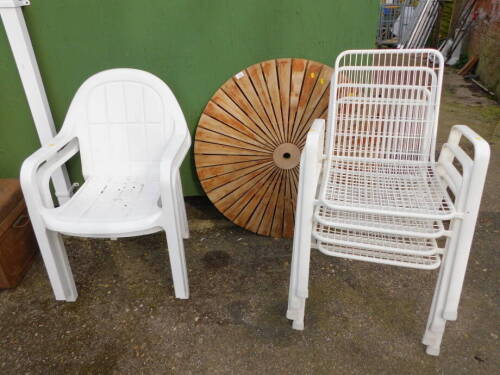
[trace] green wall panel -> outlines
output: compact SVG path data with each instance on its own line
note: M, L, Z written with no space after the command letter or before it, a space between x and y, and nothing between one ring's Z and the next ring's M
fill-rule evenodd
M149 71L163 79L171 88L179 100L193 134L201 112L214 91L231 75L246 67L262 60L284 57L302 57L331 65L339 51L352 48L372 48L376 31L378 0L130 0L32 0L32 5L25 8L24 12L57 128L61 125L70 102L76 90L87 77L101 70L118 67L131 67ZM31 116L3 28L0 32L0 177L17 177L21 161L39 146ZM196 195L200 193L191 153L182 167L185 195ZM73 179L79 178L77 165L70 165L70 173Z

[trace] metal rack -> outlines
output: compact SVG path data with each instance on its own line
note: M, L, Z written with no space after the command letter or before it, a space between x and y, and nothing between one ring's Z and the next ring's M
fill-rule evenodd
M381 0L379 11L379 25L377 33L377 45L380 46L392 47L397 45L406 32L409 12L411 12L411 0Z

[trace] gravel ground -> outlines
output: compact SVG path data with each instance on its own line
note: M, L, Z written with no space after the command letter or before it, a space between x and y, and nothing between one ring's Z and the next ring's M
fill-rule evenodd
M439 142L444 142L451 125L458 123L468 124L489 140L492 147L492 160L457 322L450 322L445 333L441 355L437 358L426 355L420 342L430 305L437 272L411 270L326 257L315 251L312 256L310 294L306 309L306 329L302 332L294 331L285 316L290 260L291 240L273 239L255 235L235 226L222 217L205 198L188 198L187 203L192 237L186 242L191 294L189 301L174 299L165 239L162 234L113 241L66 238L66 244L80 296L76 303L55 302L39 256L20 286L13 290L0 291L0 374L169 374L173 373L250 374L496 374L500 367L499 336L499 262L494 243L499 240L500 208L497 191L500 181L498 138L500 131L500 107L451 71L447 71L441 114Z

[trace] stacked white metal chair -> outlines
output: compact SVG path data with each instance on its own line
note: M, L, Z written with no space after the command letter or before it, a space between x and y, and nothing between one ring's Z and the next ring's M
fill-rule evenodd
M188 238L189 232L179 172L179 168L190 147L190 134L181 109L173 93L164 82L152 74L134 69L112 69L97 74L91 77L80 87L73 100L60 132L53 140L25 160L21 170L21 184L35 233L54 293L57 300L76 301L77 292L65 248L60 233L74 236L100 238L111 238L136 236L161 231L166 232L171 269L176 298L189 298L188 278L183 243L183 238ZM52 174L80 151L84 183L71 199L56 208L48 186Z
M443 57L437 50L421 49L417 50L356 50L343 52L336 60L325 136L324 120L316 120L310 131L302 154L287 316L299 330L304 328L305 301L308 296L309 265L311 247L331 256L418 269L431 270L441 267L423 340L429 354L438 356L446 320L456 320L458 307L489 160L489 144L465 125L454 125L436 163L435 158L436 137L443 72ZM473 157L469 156L459 142L465 137L473 146ZM440 248L437 239L443 237L445 245Z

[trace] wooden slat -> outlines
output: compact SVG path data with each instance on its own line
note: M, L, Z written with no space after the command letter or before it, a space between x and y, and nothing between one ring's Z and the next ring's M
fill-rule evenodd
M277 145L277 141L271 136L255 111L246 98L241 93L239 89L231 79L223 86L225 91L219 89L212 98L212 100L228 111L251 129L253 129L275 147Z
M260 205L265 208L266 202L264 201L269 200L271 190L274 186L278 177L278 170L273 170L261 188L255 191L255 193L248 203L244 210L241 211L239 215L235 218L234 223L244 227L254 232L257 232L262 216L264 210L259 210Z
M275 60L271 60L262 63L261 65L267 87L272 105L272 112L275 117L277 122L276 126L278 127L282 142L286 142L286 135L285 130L283 124L279 86L276 63Z
M209 131L224 135L237 140L237 141L248 145L250 149L256 149L260 151L270 151L273 149L264 146L253 138L246 135L223 123L204 114L202 114L198 126Z
M279 90L283 125L285 134L288 136L289 132L289 121L290 91L291 68L292 60L290 59L277 59L278 70ZM285 141L289 142L289 137Z
M285 202L286 198L286 184L287 174L288 170L282 170L282 177L280 183L280 188L277 197L276 208L273 217L271 232L271 236L276 237L281 237L283 234Z
M226 131L227 135L212 131L202 126L198 128L199 136L203 138L205 142L215 143L217 144L238 147L243 149L255 151L265 153L266 150L235 138L231 132Z
M478 56L474 55L472 55L467 62L457 73L457 74L461 75L465 75L469 73L474 67L478 62L479 60Z
M279 129L275 114L272 106L268 88L260 65L258 64L248 68L247 72L250 78L252 86L255 90L251 90L257 93L260 102L255 105L258 108L262 107L264 113L261 115L265 117L265 122L273 128L273 132L277 137L279 142L283 144L283 136ZM244 80L238 80L241 81L242 84Z
M247 223L245 228L256 233L267 235L269 235L269 231L262 231L258 229L260 229L262 220L265 213L273 192L275 189L277 181L279 180L281 171L277 171L275 176L262 196L255 209L250 219Z
M251 161L271 160L268 154L264 155L236 155L224 154L212 155L201 153L195 153L195 162L197 170L201 168L212 166L219 166L229 164L246 162ZM195 150L197 147L197 141L195 144Z
M332 74L332 69L328 67L323 66L319 75L317 81L311 94L310 99L305 109L300 122L298 129L297 135L303 133L304 129L307 132L309 129L312 122L316 117L311 117L312 114L320 103L320 101L322 106L322 108L318 111L323 112L324 109L328 107L329 90L329 84L328 84ZM325 101L321 102L321 100L326 92ZM297 141L294 137L293 141L296 142Z
M292 142L293 142L294 136L297 132L299 127L305 110L311 98L311 95L315 86L318 81L318 77L321 71L322 65L318 63L314 62L309 62L303 78L303 82L295 116L292 128L291 135Z
M225 185L231 182L235 182L239 178L244 175L258 170L266 169L266 166L272 162L265 162L263 163L253 164L253 165L231 172L216 176L200 181L203 187L207 194L214 189Z
M317 102L316 101L313 108L311 104L312 113L308 113L304 115L305 119L307 115L307 119L304 124L301 125L298 132L295 136L293 140L294 144L301 145L300 148L302 149L307 133L312 123L316 119L325 118L324 115L328 108L329 96L329 84L323 91L321 98ZM309 112L309 106L308 108L306 112Z
M302 87L305 72L307 65L307 60L299 59L293 59L292 65L289 101L289 118L288 123L290 128L293 129L293 124L294 124ZM290 135L292 130L289 129L289 133Z
M273 149L272 143L271 143L262 136L262 132L248 117L245 123L240 122L237 118L232 116L216 103L212 101L209 101L200 119L200 122L206 117L212 118L228 126L254 140L255 144L259 144L266 149Z
M210 192L209 197L215 204L224 197L240 187L249 181L255 178L262 173L266 171L263 167L259 169L252 172L241 176L227 183L226 184L215 189Z
M277 182L275 186L272 191L270 199L268 204L259 227L259 233L269 236L271 233L273 220L281 220L281 218L275 217L275 213L278 197L280 186L283 180L284 171L280 170L278 173L278 177Z
M239 147L234 147L226 145L204 142L205 141L200 141L194 144L194 148L195 154L202 154L221 155L222 159L226 154L233 155L256 155L267 156L270 154L263 152L257 151Z
M243 110L257 123L261 126L262 130L266 133L279 144L279 139L273 128L271 123L268 118L260 100L247 73L243 73L241 77L233 80L233 85L229 84L227 90L231 90L232 98L238 98L240 102L244 105ZM229 95L229 91L225 91L227 92Z
M250 180L247 180L237 188L232 191L221 199L215 203L216 207L220 210L224 212L228 211L231 207L235 205L240 206L240 208L243 208L244 202L243 197L248 194L249 190L257 183L260 181L264 182L263 186L267 186L269 175L272 175L272 170L267 169L258 174Z
M273 175L274 169L268 169L254 180L248 182L218 202L219 207L223 208L225 214L229 219L234 221L242 212L243 214L242 218L252 215L253 210L247 205L258 192L266 188L269 183L270 179Z
M292 194L292 188L291 175L292 171L286 170L285 187L285 198L284 209L283 232L283 237L292 237L294 228L294 217L295 205L296 203L295 198Z
M240 170L245 168L259 164L263 164L264 162L263 160L251 161L242 162L236 163L230 163L220 165L201 167L197 168L199 179L203 180L217 176ZM268 160L270 163L270 159L265 159Z

